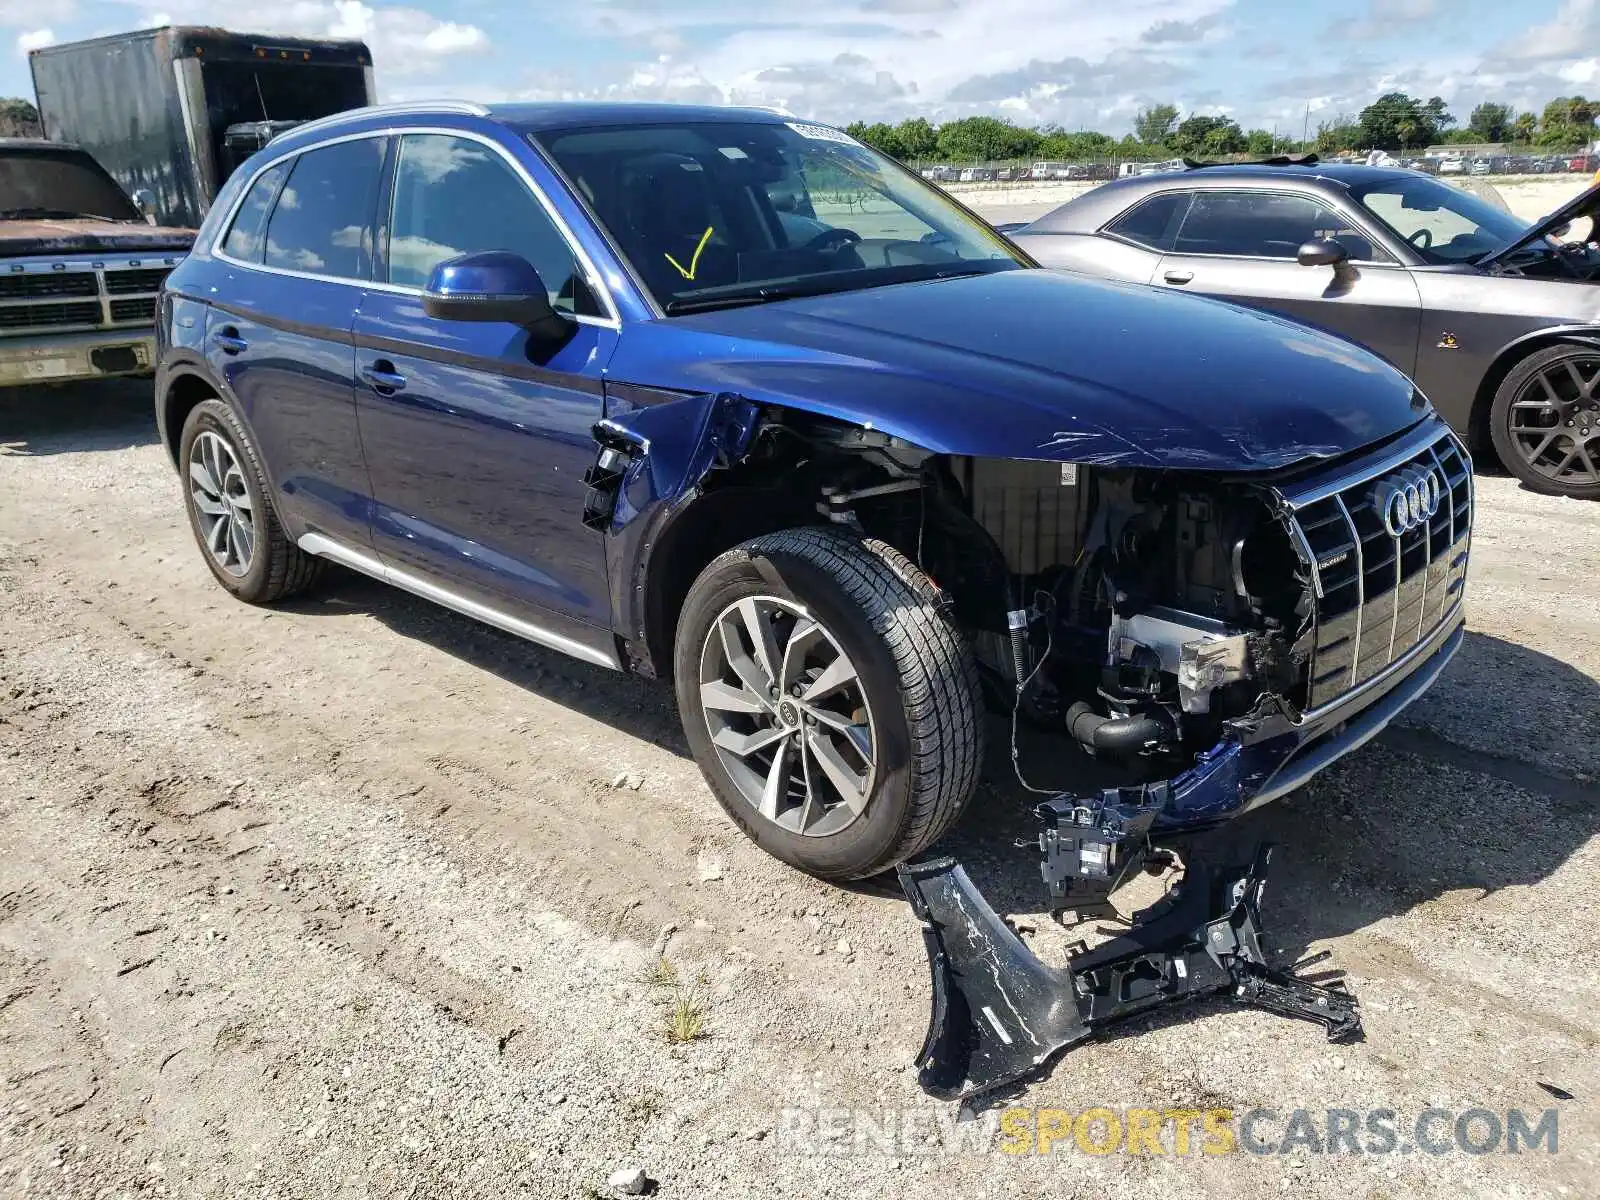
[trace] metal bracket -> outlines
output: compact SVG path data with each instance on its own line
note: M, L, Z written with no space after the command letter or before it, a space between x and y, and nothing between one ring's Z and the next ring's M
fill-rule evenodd
M959 863L949 857L899 867L900 882L921 924L932 977L932 1009L929 1030L917 1059L923 1089L938 1098L967 1101L1028 1076L1059 1051L1085 1040L1103 1027L1180 999L1227 991L1236 1002L1323 1025L1330 1041L1359 1038L1362 1028L1356 1001L1340 984L1319 985L1269 966L1261 935L1259 905L1272 850L1263 845L1248 867L1213 868L1195 862L1160 902L1136 914L1127 931L1052 968L1037 958L982 898Z
M1106 789L1097 797L1058 797L1035 806L1035 815L1044 825L1037 840L1041 856L1041 873L1056 911L1096 909L1125 876L1143 861L1148 831L1171 797L1169 782Z
M581 478L587 489L581 519L585 527L602 532L608 528L628 469L637 454L645 449L606 422L600 422L592 431L599 448L596 460Z

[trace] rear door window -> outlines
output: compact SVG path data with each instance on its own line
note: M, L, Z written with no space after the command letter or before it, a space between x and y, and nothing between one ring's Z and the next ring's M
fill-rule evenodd
M222 247L226 255L249 263L261 263L263 255L266 222L279 189L290 168L290 163L278 163L260 174L252 184L237 212Z
M1167 192L1146 199L1110 223L1105 229L1106 233L1149 248L1163 251L1171 249L1192 194L1188 192Z
M267 224L264 260L266 266L337 278L363 280L370 277L373 214L386 143L384 138L363 138L307 151L296 159Z

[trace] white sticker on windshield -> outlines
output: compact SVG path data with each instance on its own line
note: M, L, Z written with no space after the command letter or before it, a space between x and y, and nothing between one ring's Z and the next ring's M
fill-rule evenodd
M825 126L799 122L786 122L787 127L804 137L814 140L828 141L851 146L859 145L856 139L841 131Z
M725 146L719 148L721 154L731 160L742 160L748 158L747 153L737 146Z

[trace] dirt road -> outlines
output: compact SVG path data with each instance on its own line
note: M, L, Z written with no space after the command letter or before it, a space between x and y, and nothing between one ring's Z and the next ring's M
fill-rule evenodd
M1464 1109L1559 1111L1558 1152L1171 1155L1007 1154L977 1126L942 1128L907 1068L926 1021L927 973L914 920L896 898L827 887L780 867L740 840L687 760L667 689L582 666L355 577L337 575L312 598L272 612L234 604L210 580L184 523L175 478L154 437L143 386L0 396L0 1196L605 1196L611 1171L639 1164L667 1196L1592 1196L1600 1088L1597 872L1600 868L1600 508L1530 496L1504 477L1481 477L1468 644L1439 686L1381 741L1254 819L1248 833L1284 843L1267 913L1286 952L1328 947L1364 1003L1366 1042L1328 1047L1317 1029L1211 1001L1149 1019L1119 1038L1073 1050L1018 1101L1034 1107L1270 1107L1280 1136L1292 1109ZM1028 828L997 751L984 790L951 843L998 902L1025 913L1039 905L1035 867L1010 841ZM899 1136L814 1155L817 1106L877 1113ZM707 1036L675 1046L662 1033L675 1004L704 1015ZM649 970L664 943L677 985Z

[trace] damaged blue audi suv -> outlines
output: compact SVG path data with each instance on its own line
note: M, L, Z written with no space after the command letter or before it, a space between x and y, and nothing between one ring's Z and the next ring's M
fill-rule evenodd
M930 1039L931 1087L951 1095L987 1087L1123 1008L1175 996L1203 966L1074 960L1079 1000L1055 1032L963 991L961 958L1020 950L953 862L927 856L976 790L989 708L1010 722L1013 759L1037 791L1043 878L1061 908L1087 904L1166 844L1283 795L1374 735L1433 682L1461 642L1473 489L1467 452L1409 380L1368 351L1284 319L1220 302L1046 270L941 191L837 129L762 110L591 103L479 106L445 102L360 109L289 130L235 172L161 296L156 410L197 542L216 581L242 601L264 605L301 592L333 561L592 664L672 680L688 745L728 815L769 853L827 880L857 880L895 868L928 926L938 992L988 1017ZM1202 918L1229 913L1238 953L1210 959L1228 972L1252 955L1249 873L1199 902Z

